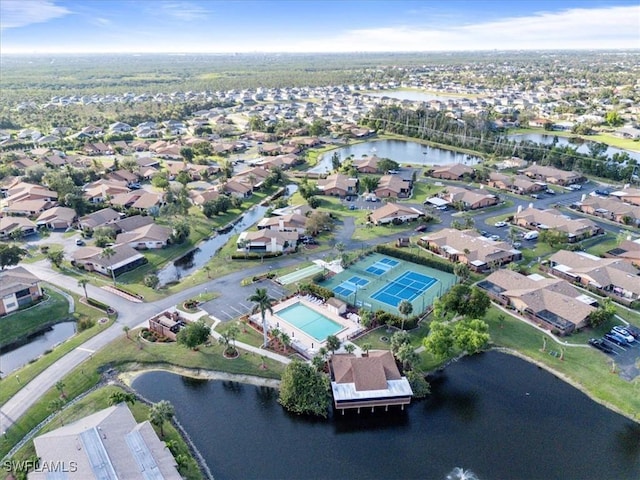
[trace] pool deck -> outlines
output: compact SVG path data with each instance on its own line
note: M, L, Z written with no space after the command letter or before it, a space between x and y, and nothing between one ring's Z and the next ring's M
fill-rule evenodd
M278 312L296 303L300 303L312 310L337 323L343 326L341 330L335 334L342 342L346 341L349 336L364 329L360 324L349 319L342 317L330 309L325 303L319 304L312 302L301 296L295 296L273 306L273 310L274 314L266 313L266 321L269 329L277 328L290 336L294 348L309 357L313 357L317 353L318 349L326 344L326 340L321 342L277 316Z

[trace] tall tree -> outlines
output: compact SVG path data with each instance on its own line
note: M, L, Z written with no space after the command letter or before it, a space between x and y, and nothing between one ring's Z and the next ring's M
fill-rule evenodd
M11 245L4 243L0 243L0 269L3 270L8 266L17 265L28 252L24 249L16 245Z
M83 288L84 292L84 295L85 299L88 299L87 287L86 287L89 282L88 279L84 278L82 278L78 280L78 286Z
M175 410L173 406L168 400L162 400L153 404L149 411L149 420L152 424L160 429L160 434L161 438L164 438L164 428L163 430L164 423L171 420L175 414Z
M247 300L254 303L253 310L254 313L259 311L261 315L263 334L263 348L266 348L268 344L268 333L266 321L266 312L273 314L272 304L274 300L269 296L266 288L257 288L255 292Z
M402 323L401 325L401 329L404 330L404 326L405 322L408 317L413 311L413 307L412 303L407 300L403 300L399 303L398 308L398 310L401 315L403 315Z
M208 340L210 333L210 327L200 320L198 321L189 323L178 332L176 339L177 343L194 350L200 345L204 343Z
M326 417L330 404L330 383L328 377L309 364L298 360L295 360L286 366L281 379L279 398L279 402L288 410L297 414L308 414Z
M108 400L110 405L116 405L124 402L128 403L132 405L137 401L135 393L126 392L121 390L118 390L111 393Z

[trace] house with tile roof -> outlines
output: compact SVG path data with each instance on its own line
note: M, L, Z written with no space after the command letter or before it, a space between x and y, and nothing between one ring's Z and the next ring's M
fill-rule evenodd
M0 316L7 314L29 305L38 300L42 297L42 292L39 284L40 279L25 269L24 267L19 266L15 268L0 270Z
M358 179L349 177L345 175L336 173L337 174L332 174L323 179L318 179L317 184L317 188L325 195L343 197L351 195L357 195L358 191Z
M597 303L595 299L582 293L565 280L548 278L537 275L526 276L508 269L499 269L477 284L478 288L484 289L492 299L517 311L537 324L556 331L563 336L586 327L589 323L589 316L596 308Z
M449 186L438 195L438 196L453 205L459 205L465 210L473 210L499 204L497 196L483 190L471 190L464 188L453 186Z
M471 175L475 172L473 168L459 163L450 164L439 166L433 168L428 171L429 176L436 178L450 180L460 180L466 175Z
M391 203L387 203L370 214L370 221L377 225L382 225L392 223L402 223L415 220L424 215L425 214L416 208L400 204Z
M629 225L637 227L640 226L640 205L635 205L624 202L616 197L604 198L596 196L589 196L576 204L581 211L588 214L601 217L625 225Z
M6 239L12 236L12 234L21 237L31 235L36 233L37 227L35 223L27 218L23 217L3 216L5 217L0 217L0 239Z
M474 272L482 272L522 259L522 253L505 242L495 241L485 237L475 230L467 230L461 231L456 229L447 228L421 237L418 244L430 251L447 259L452 262L467 264Z
M35 222L38 227L43 226L51 230L66 229L70 228L75 222L77 218L75 210L71 208L58 206L45 211L39 215Z
M372 412L377 407L384 407L386 411L389 406L399 405L402 409L410 403L413 392L406 377L402 376L390 351L370 350L366 356L357 357L352 354L333 354L329 362L331 381L331 385L335 408L343 413L345 409L357 409L359 414L361 408L371 408Z
M104 256L104 249L91 246L82 247L72 253L72 264L88 271L95 271L104 275L117 277L121 274L132 270L143 264L147 263L147 259L139 252L130 246L125 244L120 244L113 247L115 254L110 257Z
M534 164L520 171L522 173L527 176L536 180L557 185L566 186L573 184L580 183L585 181L585 177L581 174L577 172L561 170L554 167Z
M397 175L383 175L379 180L377 188L374 190L375 194L378 198L407 198L411 196L412 186L412 182Z
M245 231L240 234L237 241L237 250L246 253L271 253L295 251L299 237L298 232L281 231L266 229L255 231Z
M598 293L610 296L615 299L619 297L629 301L640 300L640 270L622 259L597 257L584 252L574 252L561 250L549 257L549 266L554 274L566 279L594 289Z
M528 208L518 212L514 215L513 223L529 230L555 230L567 234L567 242L573 243L603 232L602 229L589 219L571 219L558 213L552 209L542 210L532 207Z
M116 238L115 243L119 245L124 244L136 249L157 249L166 247L169 243L172 232L171 228L158 225L153 223L125 232L118 234Z

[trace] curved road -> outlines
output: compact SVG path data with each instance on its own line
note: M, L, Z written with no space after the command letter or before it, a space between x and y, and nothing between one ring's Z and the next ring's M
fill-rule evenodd
M0 408L0 432L4 432L34 404L38 401L40 397L67 374L97 351L104 347L121 335L124 325L132 328L145 324L149 318L206 290L213 291L224 291L224 296L213 301L237 306L255 291L256 285L240 287L240 283L243 278L262 273L269 268L280 268L290 266L303 261L298 255L278 259L270 263L238 271L187 289L166 298L150 303L136 303L90 284L86 285L89 296L109 305L118 310L118 319L111 327L93 337L58 360L21 389ZM77 285L76 279L51 270L48 261L43 260L23 266L41 279L53 285L84 295L83 289ZM348 249L353 244L367 247L394 240L402 234L381 237L365 242L350 242L355 226L348 221L336 231L335 242L344 242ZM309 260L318 259L331 254L326 251L308 255ZM205 303L204 310L217 311L213 305L209 307Z

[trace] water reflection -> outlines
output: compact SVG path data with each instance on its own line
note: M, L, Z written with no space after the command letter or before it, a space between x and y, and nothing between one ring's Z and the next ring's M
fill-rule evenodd
M233 382L209 381L192 388L176 375L164 372L151 372L136 378L133 387L150 400L169 399L176 407L176 415L204 456L216 479L295 479L299 478L392 479L445 479L455 466L474 473L481 479L640 479L640 462L637 439L639 426L608 410L546 372L517 358L493 352L456 362L431 381L433 395L426 401L412 404L403 411L399 409L353 412L321 419L289 414L277 404L277 393L268 389Z

